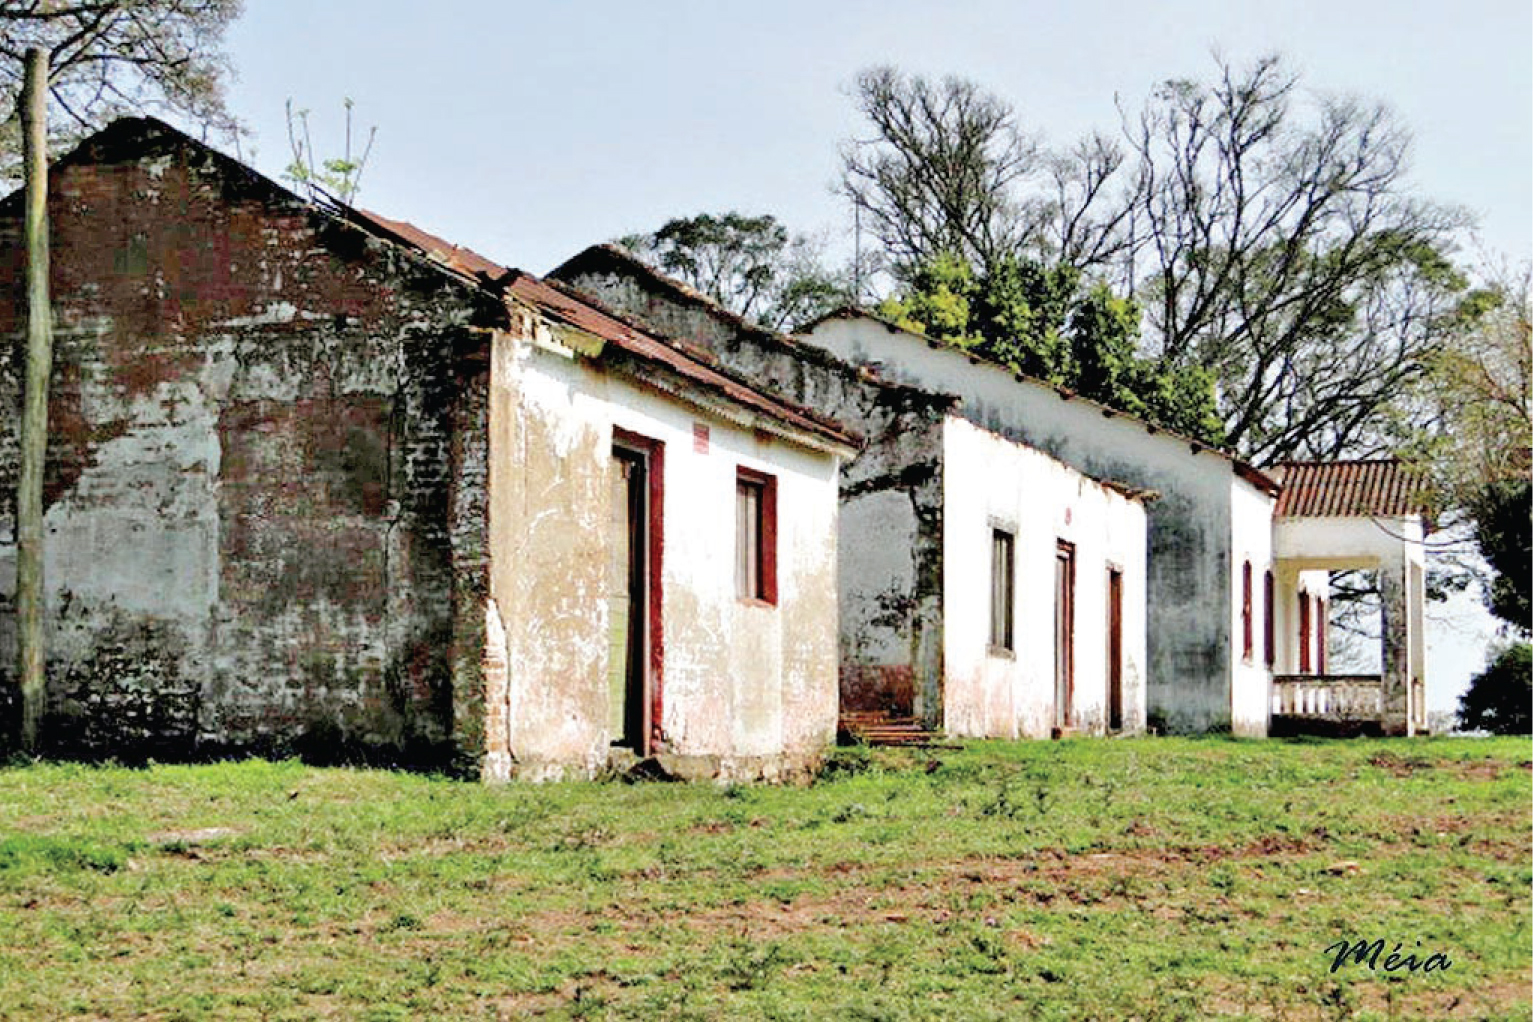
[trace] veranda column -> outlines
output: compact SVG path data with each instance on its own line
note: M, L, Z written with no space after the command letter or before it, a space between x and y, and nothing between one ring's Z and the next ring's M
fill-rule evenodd
M1380 563L1378 578L1381 599L1382 637L1381 725L1384 735L1409 735L1414 732L1410 702L1411 664L1411 618L1407 580L1407 560L1404 556Z

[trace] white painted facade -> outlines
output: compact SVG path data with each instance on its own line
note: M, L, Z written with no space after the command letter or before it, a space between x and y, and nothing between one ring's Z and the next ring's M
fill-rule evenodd
M1270 675L1259 661L1245 665L1239 621L1239 576L1244 552L1269 563L1272 503L1271 482L1219 452L1053 388L867 316L832 316L813 326L802 339L856 365L868 367L886 381L957 396L968 420L1009 439L1034 446L1088 475L1156 490L1160 497L1149 508L1147 701L1150 721L1175 733L1226 729L1243 736L1265 735Z
M1228 614L1232 647L1231 722L1233 734L1249 736L1265 736L1269 730L1271 675L1265 644L1265 577L1273 568L1273 498L1237 476L1230 481L1231 537ZM1251 640L1247 649L1246 635L1248 628ZM1247 565L1249 565L1249 593L1247 589Z
M1088 478L1058 460L951 415L944 424L943 469L944 722L947 733L961 737L1047 738L1062 719L1066 729L1098 735L1108 731L1108 571L1121 572L1121 732L1141 732L1145 725L1145 513L1141 503ZM1074 558L1073 685L1068 713L1060 714L1056 705L1056 556L1061 542L1072 545ZM997 529L1014 537L1014 647L1005 650L991 644L992 540Z
M671 387L662 377L615 370L589 349L582 356L564 345L570 333L524 311L520 335L496 335L491 366L489 501L490 570L488 663L504 664L504 680L488 684L488 777L594 776L614 761L615 735L609 712L610 626L607 572L615 541L610 519L614 437L621 430L663 449L661 519L660 629L660 738L649 751L683 776L741 779L790 777L811 769L834 740L837 716L837 497L839 464L852 450L802 435L717 395ZM737 479L740 468L770 476L776 487L776 603L771 605L738 599L735 580Z
M574 257L553 275L616 309L708 351L733 371L837 419L866 437L867 445L842 476L840 521L841 711L849 717L909 717L958 737L1047 737L1056 729L1101 734L1109 725L1106 649L1108 565L1120 570L1121 625L1119 731L1143 730L1146 718L1146 518L1143 504L988 423L985 400L927 378L876 378L830 352L751 327L620 252L599 246ZM1074 699L1055 698L1055 562L1061 540L1076 545ZM993 532L995 522L1008 523L1014 544L1014 648L998 656L990 646ZM1056 715L1056 702L1070 702L1065 720Z

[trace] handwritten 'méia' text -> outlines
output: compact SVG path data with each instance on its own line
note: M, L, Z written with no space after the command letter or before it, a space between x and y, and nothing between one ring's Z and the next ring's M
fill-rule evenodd
M1340 941L1326 948L1325 953L1335 955L1329 972L1335 973L1345 965L1350 957L1353 964L1364 965L1375 971L1396 972L1401 971L1429 973L1448 970L1452 963L1446 954L1437 951L1420 958L1413 952L1401 953L1404 944L1396 943L1393 950L1384 955L1386 943L1382 938L1371 943L1361 938L1354 942ZM1420 948L1420 940L1415 943Z

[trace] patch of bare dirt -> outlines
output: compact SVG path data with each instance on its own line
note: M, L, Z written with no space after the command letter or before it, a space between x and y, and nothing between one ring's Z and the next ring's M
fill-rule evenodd
M1431 771L1441 771L1457 779L1475 781L1498 781L1506 772L1502 763L1485 759L1454 759L1434 760L1421 756L1404 756L1391 752L1383 752L1375 755L1369 759L1370 765L1388 772L1396 778L1410 778L1419 773Z

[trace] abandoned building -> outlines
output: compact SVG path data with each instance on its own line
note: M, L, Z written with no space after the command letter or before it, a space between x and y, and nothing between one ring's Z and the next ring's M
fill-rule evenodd
M1300 464L1260 471L1225 454L849 309L789 337L760 329L609 245L589 248L544 279L499 265L401 222L336 204L313 204L157 120L125 118L54 163L50 179L54 359L44 504L48 677L43 746L62 755L177 757L305 752L454 768L489 779L588 776L650 757L680 776L739 779L801 777L819 761L842 719L903 719L962 738L1212 730L1254 736L1361 723L1387 734L1418 733L1424 726L1424 517L1417 485L1395 462ZM1379 673L1330 674L1325 639L1331 571L1375 571L1383 599ZM25 316L19 192L0 205L0 408L19 407ZM0 415L0 704L16 698L15 507L19 415Z
M842 473L840 521L841 707L847 722L914 719L956 737L1047 737L1052 734L1143 731L1146 722L1146 505L1155 494L1091 475L993 428L966 398L944 387L908 387L787 337L750 325L689 288L611 246L594 246L550 274L625 316L689 343L731 370L834 417L865 436L866 448Z
M837 472L859 441L833 422L785 403L531 275L502 268L399 223L341 207L318 207L157 120L123 119L55 163L50 178L54 361L45 506L47 671L46 748L63 754L183 756L352 750L381 759L452 766L490 778L582 775L650 755L686 776L781 777L811 769L834 736L837 707ZM18 408L25 318L19 194L0 207L0 407ZM15 697L15 413L3 415L0 434L0 691Z
M944 474L948 466L932 443L918 479L907 453L919 433L903 422L891 439L823 385L825 352L878 383L942 399L966 428L1022 450L1040 452L1085 479L1105 480L1125 494L1156 497L1145 505L1148 540L1143 594L1133 602L1147 633L1141 678L1147 717L1157 728L1181 733L1219 731L1257 737L1268 732L1270 674L1259 654L1242 646L1240 590L1243 572L1271 571L1272 513L1278 483L1256 469L1218 451L901 329L861 310L844 310L811 324L798 338L780 337L742 323L704 298L607 245L579 254L551 274L672 334L705 347L730 367L844 419L869 437L868 457L877 449L892 453L874 469L853 465L843 478L843 702L857 706L860 677L876 672L871 687L885 697L901 690L884 665L914 671L915 712L957 734L969 733L969 722L937 694L964 687L963 670L954 670L974 609L964 598L991 588L983 566L951 564L942 581L916 588L917 606L888 606L886 579L894 577L893 560L911 536L915 576L945 563L937 536L957 532L991 482L981 467L974 486ZM1059 564L1031 561L1015 584L1042 604L1029 612L1030 624L1054 622L1059 635L1027 636L1028 661L1052 660L1055 679L1069 676L1071 645L1058 623L1075 612L1074 656L1099 649L1096 609L1086 610L1062 588L1067 546L1059 546ZM870 657L864 635L893 617L889 643L924 631L932 637L898 663L882 649ZM903 510L897 490L869 502L864 480L893 466L911 500L915 521ZM1096 724L1086 707L1070 707L1058 680L1054 723L1091 728ZM1049 546L1069 542L1056 525L1036 524ZM1076 569L1078 579L1113 576L1110 564ZM1029 505L1041 512L1047 490L1027 488ZM862 546L885 563L860 562ZM1079 513L1063 502L1055 513ZM1021 684L1040 688L1036 676ZM947 631L955 640L948 658Z

